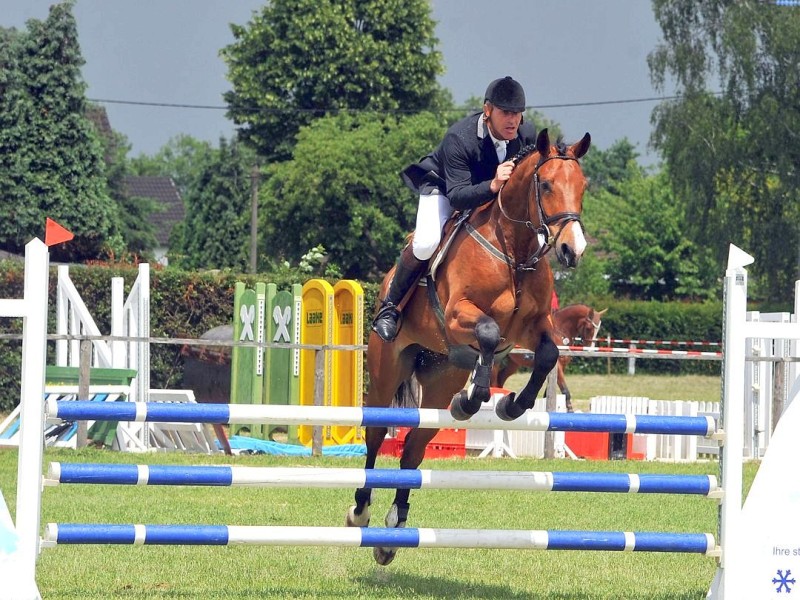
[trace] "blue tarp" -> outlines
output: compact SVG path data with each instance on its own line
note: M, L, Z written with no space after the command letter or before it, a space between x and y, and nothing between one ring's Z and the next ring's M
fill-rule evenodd
M310 447L257 439L245 436L231 436L229 440L231 449L273 455L296 456L311 456L312 451ZM328 456L362 456L366 454L366 446L362 444L344 444L346 445L322 446L322 454Z

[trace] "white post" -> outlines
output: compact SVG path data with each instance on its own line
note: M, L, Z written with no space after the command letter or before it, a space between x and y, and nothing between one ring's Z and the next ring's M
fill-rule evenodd
M127 351L126 353L127 344L119 339L125 335L124 328L124 279L121 277L113 277L111 284L111 332L112 340L110 344L111 350L112 368L123 368L127 367Z
M733 579L741 565L742 558L741 522L742 500L742 466L744 443L744 415L745 330L747 287L747 271L743 268L755 259L731 244L724 285L723 368L723 383L720 424L725 433L725 438L720 461L720 479L726 495L720 509L719 529L718 536L722 551L716 584L721 586L715 590L718 594L712 597L723 598L725 591L737 590Z
M23 317L22 366L20 404L21 409L16 512L16 523L17 547L10 562L2 566L16 569L9 577L3 577L2 597L15 599L40 598L35 579L35 570L39 552L43 450L44 441L43 424L48 292L49 257L47 248L42 241L35 239L26 245L25 262L24 295L20 309L15 315L5 311L6 301L0 301L1 315Z

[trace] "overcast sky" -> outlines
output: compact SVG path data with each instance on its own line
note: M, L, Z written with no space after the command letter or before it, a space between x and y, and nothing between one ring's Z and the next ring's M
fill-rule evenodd
M497 0L492 4L477 0L431 0L446 71L439 81L451 90L457 103L483 94L487 84L496 77L510 75L519 80L527 92L527 103L559 123L568 141L577 140L588 130L596 146L604 149L626 136L637 148L645 165L657 160L646 148L651 129L649 119L656 102L648 99L657 96L650 82L646 58L661 38L649 0ZM83 71L90 99L223 107L222 94L230 88L219 50L233 41L229 23L246 24L264 0L77 0L75 11L85 65ZM112 127L128 137L134 153L152 154L180 132L216 143L220 136L231 137L235 129L222 108L163 107L106 103ZM52 0L0 0L0 26L22 28L29 18L45 19Z

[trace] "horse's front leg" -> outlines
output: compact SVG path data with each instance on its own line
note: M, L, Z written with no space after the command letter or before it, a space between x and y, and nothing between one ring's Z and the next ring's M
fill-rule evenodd
M550 372L557 363L559 356L558 349L547 333L543 333L535 351L532 373L528 382L516 398L514 392L504 397L497 403L495 411L499 418L508 421L515 420L527 410L533 407L537 396Z
M491 376L495 352L500 343L501 338L499 326L493 319L484 315L478 319L474 330L479 348L479 355L473 370L467 389L459 391L453 398L450 405L450 411L453 418L457 420L467 420L478 411L483 403L489 400L490 396Z

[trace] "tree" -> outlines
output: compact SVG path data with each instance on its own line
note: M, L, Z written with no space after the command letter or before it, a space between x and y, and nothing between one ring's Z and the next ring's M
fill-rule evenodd
M225 94L229 115L237 125L243 125L239 132L268 162L289 158L297 131L315 118L338 111L365 110L415 112L435 106L442 98L435 77L443 72L441 55L437 49L430 3L425 0L272 0L245 26L231 25L235 41L221 51L233 89Z
M270 167L268 183L263 188L260 204L261 228L260 253L271 258L273 263L286 259L295 265L311 249L321 244L327 251L329 260L348 278L377 279L391 267L407 234L414 229L418 196L403 185L398 173L408 165L431 151L443 136L447 125L442 116L426 113L403 118L370 113L357 115L343 114L319 119L300 130L292 160Z
M86 115L85 88L80 72L83 61L79 48L76 24L72 14L72 1L51 6L48 18L44 21L29 20L26 32L6 31L0 38L0 186L0 247L17 253L33 237L42 234L46 216L55 219L75 234L75 239L65 246L54 248L55 258L77 260L96 257L107 250L121 251L122 246L116 205L109 195L106 185L102 145Z
M590 189L597 191L602 189L619 196L620 191L618 185L633 175L637 170L637 162L638 155L633 144L626 138L622 138L614 143L608 150L603 151L593 148L581 161L583 171L589 182ZM639 166L638 170L640 174L644 173Z
M222 137L218 149L203 155L199 165L199 176L191 182L185 194L186 217L183 223L176 226L170 244L177 254L174 264L189 269L209 269L232 268L244 272L248 263L249 249L251 181L252 166L256 163L253 154L237 141L228 142Z
M646 300L703 300L712 296L717 292L716 277L709 252L684 236L684 222L681 209L675 201L664 172L649 177L631 162L632 173L617 183L619 195L603 190L589 195L587 202L586 219L595 221L598 249L606 256L604 273L608 276L611 291L617 296Z
M659 105L652 118L655 125L653 143L664 157L675 194L686 210L686 232L697 244L713 248L720 273L731 241L756 256L751 279L756 283L754 296L776 303L790 301L793 281L798 277L798 251L800 247L800 155L800 45L800 11L765 2L717 0L654 0L654 10L665 39L648 57L653 83L661 90L668 78L674 80L682 97ZM718 87L722 90L718 95L708 90Z

